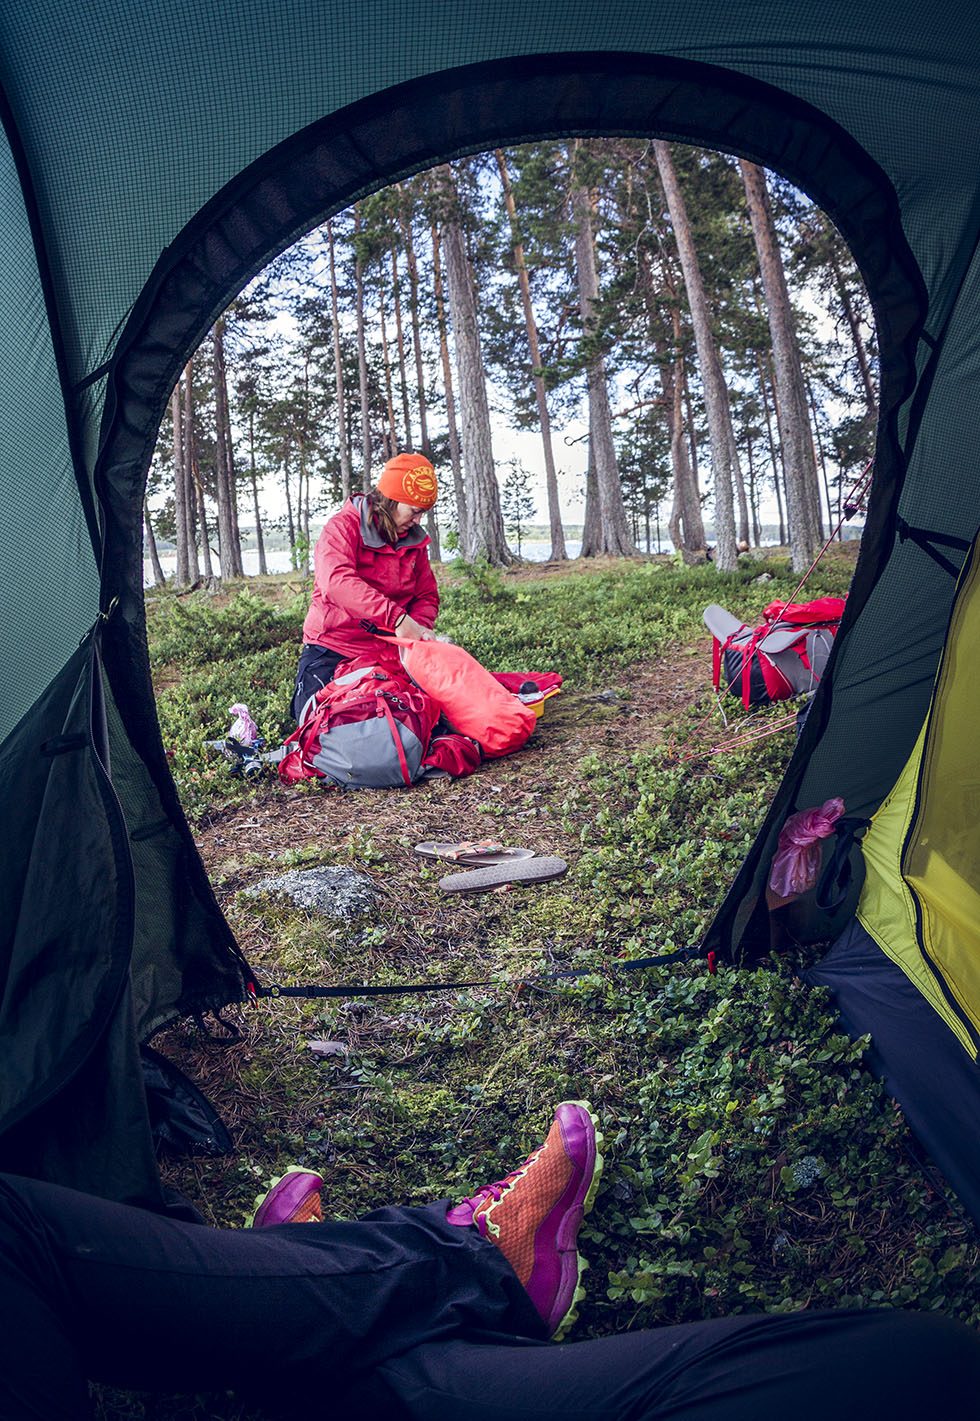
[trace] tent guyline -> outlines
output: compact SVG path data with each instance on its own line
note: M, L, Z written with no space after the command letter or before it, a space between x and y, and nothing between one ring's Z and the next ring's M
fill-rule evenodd
M560 970L517 979L485 979L417 984L398 984L378 986L359 985L329 986L315 984L302 986L262 985L251 979L247 984L248 997L257 1006L259 999L288 997L308 999L343 997L367 997L447 992L479 987L532 989L542 982L576 979L591 976L606 976L611 978L620 973L685 962L704 957L709 975L716 975L718 958L714 951L705 952L699 947L676 950L671 953L617 963L605 970L588 969Z

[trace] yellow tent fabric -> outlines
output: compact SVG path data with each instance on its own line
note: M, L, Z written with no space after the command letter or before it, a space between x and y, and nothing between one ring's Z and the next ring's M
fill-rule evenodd
M857 911L860 922L923 994L974 1057L980 1025L980 758L975 728L975 690L980 653L980 560L975 543L962 575L930 710L912 753L895 786L874 817L862 845L868 872Z

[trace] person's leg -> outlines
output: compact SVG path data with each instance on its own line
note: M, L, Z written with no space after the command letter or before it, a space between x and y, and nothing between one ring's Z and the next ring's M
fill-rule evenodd
M295 685L290 710L293 719L298 721L299 715L307 701L332 679L337 667L344 658L341 654L323 646L305 645L300 654L295 677Z
M0 1328L6 1361L0 1372L0 1416L9 1421L73 1421L87 1415L85 1378L132 1388L173 1392L233 1388L293 1405L336 1395L351 1378L420 1342L485 1327L539 1336L542 1323L504 1256L473 1231L445 1223L446 1202L421 1209L384 1208L358 1223L298 1224L259 1230L215 1230L162 1217L46 1184L0 1175Z
M938 1396L944 1411L972 1414L980 1388L980 1337L969 1328L939 1315L875 1310L739 1317L557 1345L510 1339L453 1340L428 1344L384 1363L360 1392L350 1396L362 1416L397 1421L570 1421L801 1421L863 1421L880 1416L892 1421L918 1421L936 1414Z

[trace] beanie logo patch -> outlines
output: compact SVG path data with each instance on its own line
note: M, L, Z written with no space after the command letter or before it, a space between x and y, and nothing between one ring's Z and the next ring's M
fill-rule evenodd
M423 465L407 471L403 474L403 486L405 501L419 507L429 507L435 502L437 494L437 483L433 468Z

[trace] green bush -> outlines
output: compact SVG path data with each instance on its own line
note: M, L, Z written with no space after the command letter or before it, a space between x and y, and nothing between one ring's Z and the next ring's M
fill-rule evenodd
M225 605L218 605L207 595L165 600L154 610L149 622L151 666L155 669L175 663L182 667L202 667L220 661L236 661L244 656L278 646L287 641L295 644L300 634L300 623L293 612L279 612L261 597L243 588Z

